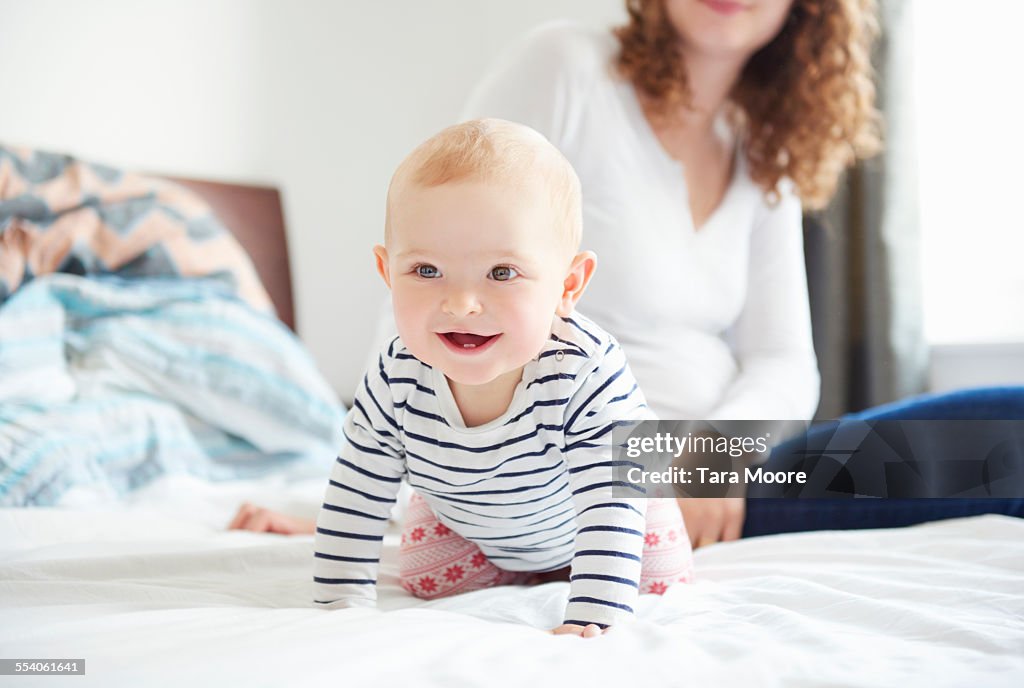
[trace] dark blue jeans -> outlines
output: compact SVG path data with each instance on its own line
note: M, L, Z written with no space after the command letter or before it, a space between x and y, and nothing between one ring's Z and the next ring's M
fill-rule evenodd
M746 504L746 516L743 529L743 537L800 531L899 527L930 521L990 513L1024 517L1024 499L983 498L961 499L807 499L749 498ZM1024 420L1024 387L997 387L959 391L940 395L928 395L874 408L847 417L860 420ZM765 467L771 469L771 459Z

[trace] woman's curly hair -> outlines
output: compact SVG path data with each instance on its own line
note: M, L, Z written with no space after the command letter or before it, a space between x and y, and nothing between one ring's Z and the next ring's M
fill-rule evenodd
M815 209L825 206L834 194L842 171L858 158L874 155L880 149L880 119L874 103L876 97L870 58L871 45L878 32L874 0L795 0L787 20L777 36L748 60L730 96L752 179L775 198L780 180L789 177L806 208ZM615 30L621 47L616 66L648 100L655 115L667 116L689 102L690 93L678 35L666 15L665 0L626 0L630 23Z

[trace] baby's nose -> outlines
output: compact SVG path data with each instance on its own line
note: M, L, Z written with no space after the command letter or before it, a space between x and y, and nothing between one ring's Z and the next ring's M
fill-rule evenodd
M472 290L464 289L451 289L446 293L442 307L445 313L457 317L461 317L480 313L482 309L480 302L476 295Z

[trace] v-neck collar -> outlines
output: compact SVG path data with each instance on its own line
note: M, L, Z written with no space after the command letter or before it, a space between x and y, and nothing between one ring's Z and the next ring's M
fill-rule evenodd
M484 433L505 425L510 418L522 411L525 405L526 391L525 393L526 380L531 378L535 373L536 360L532 360L523 367L522 376L513 393L513 397L506 411L498 417L482 425L467 427L452 393L448 379L437 367L431 367L432 382L440 413L450 428L459 432L470 434Z
M720 201L699 227L695 223L690 205L689 188L686 182L685 167L682 162L672 157L664 147L646 116L634 85L629 80L623 80L621 84L626 115L633 120L643 147L647 151L678 180L681 192L678 202L682 204L682 211L688 222L688 228L694 236L703 236L713 227L736 192L746 174L746 162L738 144L734 146L732 172L728 186Z

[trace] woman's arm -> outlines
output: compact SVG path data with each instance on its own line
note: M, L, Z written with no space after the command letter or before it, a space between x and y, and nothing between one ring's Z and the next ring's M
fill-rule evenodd
M809 420L814 415L820 395L820 380L812 337L803 246L801 205L797 197L786 191L777 206L766 208L751 235L747 290L743 310L727 335L741 370L711 414L711 419L732 419Z
M714 419L810 420L818 404L820 379L812 339L803 248L802 213L799 199L786 193L778 205L765 211L751 235L747 290L743 310L728 334L740 371L708 417ZM741 537L745 516L745 500L741 498L678 499L692 544L696 548Z

